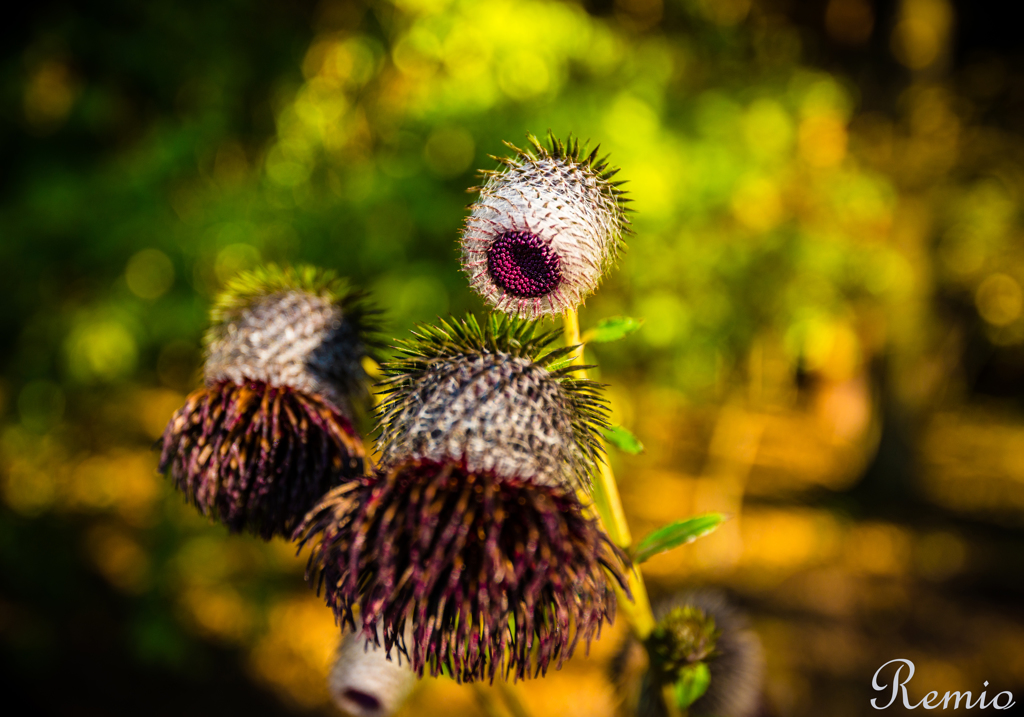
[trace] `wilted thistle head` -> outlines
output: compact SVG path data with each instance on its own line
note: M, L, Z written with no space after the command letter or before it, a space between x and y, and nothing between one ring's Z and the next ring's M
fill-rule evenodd
M575 491L597 449L593 434L604 419L594 384L548 368L565 350L539 355L553 337L533 335L534 326L495 319L482 328L473 320L420 328L417 338L402 345L402 358L384 366L391 395L383 407L381 446L386 459L375 480L336 488L308 517L300 530L302 542L314 541L308 577L322 587L339 620L353 626L356 605L366 633L374 637L380 629L385 649L407 653L418 673L448 673L459 680L492 679L500 674L520 678L541 674L570 656L581 637L587 644L615 614L615 596L608 575L626 590L625 556L586 513Z
M501 170L481 173L486 180L467 220L461 240L463 270L468 274L472 287L499 310L516 316L534 318L577 307L598 285L619 254L628 225L621 183L610 181L619 170L608 167L607 158L598 159L598 147L589 153L571 136L565 144L549 133L548 147L529 135L532 151L508 145L516 153L508 158L495 158L504 166Z
M364 372L360 360L366 354L371 312L364 306L362 294L350 290L330 273L307 267L284 270L273 265L242 274L230 282L212 310L212 325L206 337L205 385L188 396L185 405L173 415L163 435L160 471L169 472L177 487L206 515L214 516L235 532L246 530L268 539L275 535L289 536L303 515L329 490L343 481L364 475L365 451L352 423L353 400L366 393Z
M676 681L684 667L703 661L708 665L710 681L707 691L689 707L687 713L692 717L755 717L761 714L764 665L763 651L758 637L748 626L745 616L718 591L699 590L677 594L655 605L656 627L643 645L632 636L628 637L611 664L612 680L624 701L625 712L642 717L668 717L661 688Z

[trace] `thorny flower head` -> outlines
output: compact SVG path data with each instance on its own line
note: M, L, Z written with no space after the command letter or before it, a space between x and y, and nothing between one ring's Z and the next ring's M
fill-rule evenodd
M235 532L246 530L268 539L275 535L290 535L299 520L323 494L341 482L365 474L365 451L352 423L353 400L366 391L361 358L366 353L371 312L364 307L362 295L349 290L331 274L307 268L281 270L273 265L241 275L230 283L212 311L212 326L206 337L205 385L188 396L185 405L174 414L163 434L160 467L204 514L216 517Z
M532 325L494 319L482 328L473 320L420 328L417 338L401 345L402 357L384 366L391 394L382 409L382 468L373 480L336 488L308 517L298 533L303 543L314 542L307 577L323 590L338 619L352 626L357 605L365 633L409 656L415 670L436 675L446 671L461 680L492 679L498 675L531 677L569 658L581 637L587 644L614 615L615 597L608 576L626 590L625 557L584 509L575 492L597 454L594 432L604 421L596 385L550 367L566 350L543 353L552 337L534 335Z
M485 182L467 220L461 239L462 265L474 289L499 310L516 316L534 318L575 308L599 285L601 278L616 260L629 226L625 206L629 201L612 177L619 171L609 166L606 158L598 159L598 147L590 152L571 136L565 144L550 134L547 147L530 135L531 150L523 150L509 144L515 155L497 159L504 166L502 170L482 172Z
M660 620L648 639L648 648L652 663L652 668L658 669L668 681L675 679L684 667L707 659L715 654L715 646L720 634L715 625L714 617L705 613L702 609L693 605L683 605L672 609Z
M655 605L656 627L643 645L633 636L628 637L611 663L611 677L630 714L646 717L669 717L663 699L662 688L676 680L683 669L698 662L706 662L710 675L708 690L688 708L688 714L694 717L755 717L762 714L764 659L760 641L748 625L745 616L718 591L699 590L679 593Z

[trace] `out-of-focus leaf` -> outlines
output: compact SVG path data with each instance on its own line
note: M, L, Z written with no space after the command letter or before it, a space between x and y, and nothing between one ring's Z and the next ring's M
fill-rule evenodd
M621 316L602 319L595 327L588 330L584 333L581 339L583 343L603 343L616 341L623 338L636 331L643 325L643 319Z
M673 695L677 707L682 710L686 709L705 693L710 683L710 670L704 661L683 668L680 678L673 686Z
M633 559L635 563L644 563L653 556L691 542L712 532L727 519L726 515L719 513L709 513L673 523L655 530L640 541L633 551Z
M604 436L607 442L613 445L620 450L631 455L637 455L645 450L643 445L639 439L629 430L621 426L613 426L604 432Z

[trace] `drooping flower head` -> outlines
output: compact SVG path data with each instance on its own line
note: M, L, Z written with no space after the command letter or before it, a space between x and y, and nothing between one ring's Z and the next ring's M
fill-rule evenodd
M160 467L204 514L215 517L235 532L248 531L268 539L276 535L289 536L303 516L330 488L365 474L365 450L352 422L354 405L367 391L361 360L367 351L373 312L366 308L362 294L350 290L330 273L307 267L284 270L273 265L242 274L230 283L211 311L212 325L206 336L205 385L188 396L185 405L174 414L163 434Z
M572 136L565 144L549 134L548 147L529 135L532 150L522 150L508 143L515 155L498 159L504 169L481 173L486 181L466 223L461 239L463 270L468 274L472 287L498 310L517 316L531 318L560 313L577 306L597 288L604 274L616 260L629 226L625 206L629 201L612 177L619 171L598 157L598 147L589 153Z
M300 531L303 543L314 540L308 577L324 589L338 619L354 627L354 610L358 605L364 632L374 637L379 629L385 649L405 652L419 674L447 672L460 680L492 679L499 674L521 678L539 674L569 658L581 637L587 644L614 615L615 597L608 576L625 589L624 557L587 513L576 494L597 457L596 431L605 423L598 385L555 367L571 348L545 352L554 335L535 336L534 325L493 319L483 328L472 319L420 328L416 338L400 345L401 358L384 366L388 398L381 406L381 468L373 481L336 488L307 518Z
M644 646L632 636L628 637L612 661L611 677L626 706L626 712L643 717L669 717L663 699L664 687L677 680L682 669L701 661L707 663L710 679L707 691L688 708L687 713L696 717L756 717L762 713L763 697L764 658L760 640L750 628L744 615L719 591L699 590L679 593L657 603L654 608L657 624Z

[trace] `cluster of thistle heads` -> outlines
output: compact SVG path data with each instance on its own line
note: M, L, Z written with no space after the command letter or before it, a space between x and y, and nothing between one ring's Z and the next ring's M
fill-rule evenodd
M600 385L581 377L569 359L576 346L557 346L558 331L542 332L534 319L575 309L596 287L619 253L628 227L625 199L606 162L574 141L541 143L531 137L531 151L517 149L486 177L461 236L462 266L473 288L497 311L487 319L440 319L394 344L381 369L375 408L376 461L357 428L372 394L366 368L384 354L375 312L366 295L320 269L267 267L245 273L230 282L215 305L205 343L204 383L172 417L163 435L160 468L201 512L235 531L288 539L310 549L307 576L370 659L396 661L417 676L447 674L461 681L534 677L560 665L615 617L615 585L629 597L627 554L608 538L587 502L591 476L602 459L600 432L608 426ZM338 699L353 712L382 710L386 702L370 688L343 687L361 670L350 646L341 650L332 685L342 685Z

